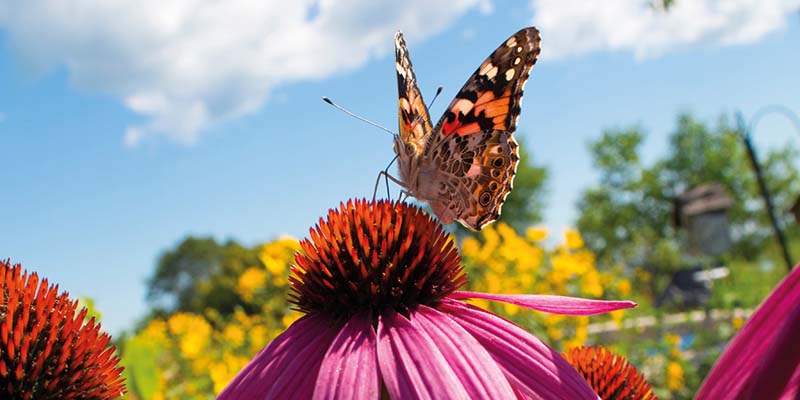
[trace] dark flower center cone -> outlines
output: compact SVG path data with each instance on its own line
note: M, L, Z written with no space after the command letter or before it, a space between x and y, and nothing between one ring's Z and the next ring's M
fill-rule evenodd
M604 400L658 400L653 392L651 386L637 370L624 358L611 352L605 348L597 346L591 347L579 347L571 349L562 355L572 366L576 368L600 397Z
M301 241L302 253L296 254L296 264L292 266L289 280L291 285L290 301L300 310L307 313L321 312L344 318L365 310L378 313L390 306L400 312L419 304L432 305L464 285L466 281L455 246L440 224L418 208L407 204L387 201L369 202L364 199L341 204L339 209L330 210L326 220L321 219L310 231L310 239Z

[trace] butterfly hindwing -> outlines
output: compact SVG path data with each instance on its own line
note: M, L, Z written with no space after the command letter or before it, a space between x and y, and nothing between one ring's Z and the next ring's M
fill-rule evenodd
M519 115L524 85L539 53L540 38L537 29L531 27L519 31L498 47L480 66L457 94L434 129L427 144L420 171L429 183L418 191L431 205L443 222L457 220L466 226L478 230L498 218L503 202L511 190L516 167L519 161L518 146L513 137Z

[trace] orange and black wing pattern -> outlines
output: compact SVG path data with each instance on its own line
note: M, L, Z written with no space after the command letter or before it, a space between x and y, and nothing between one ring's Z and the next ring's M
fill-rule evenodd
M516 121L520 113L523 90L531 69L535 63L540 52L540 35L536 28L530 27L518 31L492 53L470 77L451 103L437 125L436 132L444 136L455 135L463 136L487 130L513 132L516 128Z
M432 126L427 108L420 92L403 36L401 32L396 32L395 37L396 69L399 99L399 134L404 143L413 145L420 155L428 136L432 130Z

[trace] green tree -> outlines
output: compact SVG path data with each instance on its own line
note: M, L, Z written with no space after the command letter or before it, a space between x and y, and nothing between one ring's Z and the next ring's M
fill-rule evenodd
M519 232L523 232L529 226L542 221L542 215L545 203L547 172L546 168L533 163L531 154L520 139L520 158L511 192L508 196L502 208L502 213L499 220L508 224Z
M187 237L173 249L164 252L159 258L154 274L148 281L148 300L154 308L156 314L183 311L201 314L209 307L222 314L232 313L236 306L246 305L236 292L237 279L246 268L259 263L257 250L244 247L232 240L220 244L212 238Z
M587 244L599 257L601 264L645 265L657 264L671 269L681 262L681 232L675 230L672 222L673 202L677 195L700 184L715 182L723 184L734 201L728 213L734 243L733 254L752 258L773 238L750 164L738 133L722 118L715 129L711 129L688 115L680 115L677 121L677 127L670 137L669 148L664 156L650 165L644 165L640 156L640 149L644 136L640 128L605 131L601 139L590 145L590 151L600 175L600 183L584 192L578 204L580 215L576 223ZM794 163L797 159L797 152L791 145L778 150L770 151L762 161L768 185L774 196L777 210L782 216L800 190L800 180Z

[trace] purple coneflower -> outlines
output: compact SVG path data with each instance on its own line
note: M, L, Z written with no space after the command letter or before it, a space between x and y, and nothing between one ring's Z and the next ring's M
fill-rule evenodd
M793 271L777 286L728 345L705 379L696 397L697 400L718 399L800 399L800 267L795 267Z
M597 394L604 400L658 400L654 393L651 386L639 371L623 357L614 353L603 347L597 346L585 347L581 346L571 349L564 354L564 358L579 371Z
M509 321L460 301L467 298L480 298L507 302L546 312L574 315L588 315L633 307L635 303L624 301L601 301L546 295L494 295L456 291L467 281L456 248L441 226L418 208L406 204L385 201L369 202L361 200L341 205L310 231L310 240L303 241L290 277L292 287L291 302L305 314L257 355L220 394L219 399L311 398L320 399L345 398L353 399L470 398L492 398L598 399L596 395L582 377L555 351L535 337Z
M59 293L57 286L49 285L47 279L40 281L36 273L29 274L18 264L13 266L7 261L0 261L0 399L82 399L101 400L121 398L125 391L124 380L121 376L122 369L108 334L102 332L93 317L87 320L87 309L77 310L78 302L69 298L66 292Z

